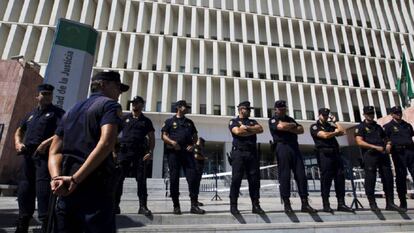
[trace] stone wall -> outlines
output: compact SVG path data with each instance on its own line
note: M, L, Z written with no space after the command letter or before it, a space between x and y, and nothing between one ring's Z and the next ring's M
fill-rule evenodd
M0 60L0 124L4 124L3 132L0 141L0 184L12 184L17 182L19 167L21 160L16 154L14 147L14 134L22 118L32 109L36 106L36 102L35 98L37 91L36 89L39 84L43 82L43 78L39 75L37 71L24 61L10 61Z

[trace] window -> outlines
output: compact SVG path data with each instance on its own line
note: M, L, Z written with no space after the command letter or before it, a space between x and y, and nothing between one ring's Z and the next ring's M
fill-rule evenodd
M161 101L157 101L156 106L156 112L161 112Z
M185 72L185 66L180 66L179 72Z
M298 120L302 120L302 117L301 110L294 110L294 118Z
M312 111L306 111L306 116L308 120L315 120L314 112Z
M206 105L204 104L200 104L200 108L199 111L200 109L200 114L206 114Z
M262 110L262 108L256 108L255 107L254 112L255 117L263 117Z
M225 69L221 69L220 71L220 75L225 76L227 75L227 71Z
M277 75L275 74L271 74L271 79L273 80L277 80Z
M193 73L198 74L199 74L199 67L194 67L193 69Z
M236 114L235 110L235 106L227 106L227 115L231 116L235 116Z
M253 78L253 72L246 72L246 77L249 78Z
M236 77L240 77L240 71L233 71L233 76Z
M207 74L208 74L212 75L213 73L213 69L211 68L207 68Z
M154 70L155 72L156 68L156 64L153 64L152 66L152 70Z
M166 65L166 68L167 72L171 72L171 65Z
M221 115L221 112L220 105L214 105L213 108L213 114L216 115Z
M307 80L308 78L308 83L315 83L315 78L313 77L308 77Z

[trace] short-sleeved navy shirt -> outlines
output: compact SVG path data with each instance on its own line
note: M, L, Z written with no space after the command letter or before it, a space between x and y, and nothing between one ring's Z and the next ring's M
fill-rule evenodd
M120 131L122 126L121 113L122 112L121 107L116 101L107 97L100 93L93 93L88 99L77 104L65 114L55 134L63 138L63 149L62 153L82 160L85 160L96 146L101 136L101 127L107 124L117 124Z
M316 123L311 125L310 130L311 135L315 143L316 148L339 148L339 145L337 141L336 137L333 137L328 139L324 139L317 136L317 135L320 131L327 132L333 132L335 131L337 127L329 122L326 122L322 123L319 119Z
M284 116L278 116L276 115L271 118L268 120L270 132L273 138L273 141L276 143L280 142L290 144L298 144L298 135L287 131L278 130L276 125L280 122L294 123L298 125L300 125L291 117L286 115Z
M241 118L237 117L232 119L231 119L229 123L229 129L232 135L233 139L233 146L237 147L240 146L256 146L257 139L257 135L256 134L248 136L241 136L235 135L231 130L235 127L240 127L241 125L252 126L256 125L259 123L257 121L252 119L246 118Z
M197 134L197 130L192 120L189 119L185 117L184 116L179 118L175 115L174 116L166 120L163 127L162 127L161 131L167 133L168 137L172 140L176 141L181 147L183 147L194 144L194 135Z
M412 125L403 120L399 123L394 120L391 120L390 122L384 125L384 130L386 135L389 140L391 140L392 145L409 145L413 144L413 142L412 138L414 135L414 133Z
M142 112L136 119L131 112L122 117L123 127L122 132L122 136L120 140L121 143L143 143L148 133L155 131L151 119L147 118Z
M385 142L386 136L384 131L382 127L375 122L369 123L365 122L367 121L363 121L356 127L355 132L355 136L359 136L362 137L365 142L378 146L385 146Z
M38 107L36 108L28 114L26 116L22 121L20 125L20 129L24 132L24 138L23 143L27 146L37 146L41 144L45 140L53 136L56 129L61 119L64 114L64 110L51 104L42 109Z

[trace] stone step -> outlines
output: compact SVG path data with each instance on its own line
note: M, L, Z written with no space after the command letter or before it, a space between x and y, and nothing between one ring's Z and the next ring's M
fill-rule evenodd
M127 226L133 223L137 224L139 226L161 225L166 226L177 226L181 225L190 226L188 225L196 226L212 224L212 223L217 225L221 224L225 225L238 224L245 224L284 223L300 223L301 225L305 223L326 223L330 222L334 223L341 222L351 222L382 221L388 221L392 220L399 221L402 223L409 222L414 223L414 211L411 210L406 213L401 213L390 211L383 211L379 213L374 213L368 210L361 210L351 213L340 212L336 211L332 213L320 212L314 214L302 213L298 211L290 215L285 214L283 211L268 211L263 215L252 214L250 210L245 210L241 211L241 215L236 217L232 215L227 211L209 211L203 215L190 214L188 209L182 209L183 215L174 215L170 213L158 213L149 218L142 215L134 214L123 214L117 216L117 224L120 226Z
M118 228L118 233L141 232L175 232L179 233L186 232L195 232L199 233L210 232L222 232L220 233L229 232L252 232L292 233L324 233L328 232L343 233L350 233L348 232L358 233L397 232L414 232L414 222L402 222L398 220L391 220L387 221L373 220L375 221L353 222L347 222L339 221L335 222L299 223L301 224L293 223L271 223L249 224L217 224L193 225L175 225L171 226L167 225L156 225L136 227Z

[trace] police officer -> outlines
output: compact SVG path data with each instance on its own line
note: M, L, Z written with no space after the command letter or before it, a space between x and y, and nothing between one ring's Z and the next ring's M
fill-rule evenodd
M319 118L316 123L311 125L310 130L311 135L315 143L317 158L321 173L321 193L323 204L323 211L327 212L331 212L333 211L330 206L329 199L332 182L334 179L335 185L335 190L338 203L337 211L352 212L352 209L345 205L345 184L344 167L342 159L340 155L339 146L336 137L344 135L346 130L337 122L336 117L331 114L329 108L321 108L319 111Z
M262 126L255 120L249 118L252 107L250 105L250 101L244 101L237 106L239 115L235 118L231 119L229 123L229 129L233 138L233 146L231 154L232 164L232 177L230 189L230 212L234 215L240 214L237 205L241 184L244 174L246 174L249 186L249 192L252 203L252 212L258 214L263 214L265 213L260 206L259 197L260 199L260 182L259 161L259 157L257 153L257 135L263 132Z
M47 218L48 203L50 192L50 185L49 187L50 178L47 165L48 157L48 151L57 125L64 113L62 109L57 107L52 104L54 86L47 84L42 84L37 87L38 93L37 98L38 106L25 117L15 134L15 146L18 154L23 155L23 161L21 169L21 177L19 182L18 191L19 218L17 222L17 227L16 232L27 232L29 223L35 209L35 199L37 196L38 208L38 217L42 224L42 230L45 230Z
M122 173L120 181L118 184L117 194L116 198L117 206L116 213L120 212L119 205L122 193L124 178L132 171L136 179L138 190L137 194L139 198L139 207L138 214L143 214L147 216L151 216L151 212L147 207L147 194L146 173L147 161L152 160L152 153L155 145L154 134L154 128L150 119L145 116L142 112L144 105L144 98L137 96L128 102L132 103L132 111L123 117L123 126L122 135L120 141L120 151L117 157Z
M115 232L115 222L114 203L116 183L119 179L115 171L115 162L112 155L119 131L122 125L121 117L122 113L121 107L117 102L120 94L128 90L129 86L121 83L119 73L111 71L107 72L100 72L93 76L91 84L91 96L87 99L78 103L65 114L55 134L49 154L49 171L52 178L51 187L53 193L59 196L56 208L56 232Z
M407 176L407 168L413 178L414 176L414 144L412 138L414 135L413 126L402 119L402 108L399 106L395 106L391 108L392 120L384 126L385 133L388 139L390 140L387 144L386 149L387 153L391 153L395 168L396 174L396 181L397 191L400 201L400 206L403 210L407 210L407 202L406 198L407 190L406 180Z
M201 137L199 137L195 146L194 153L195 158L196 162L196 174L197 178L196 180L198 189L197 193L199 193L199 189L204 169L204 164L206 159L205 154L204 148L205 146L205 139ZM202 203L198 201L197 205L199 206L203 206L203 203Z
M274 103L275 115L269 119L269 126L272 137L276 147L275 151L278 164L280 190L280 194L284 203L284 209L287 214L294 213L289 200L291 187L290 185L291 175L291 171L293 171L299 194L302 203L301 212L315 213L317 211L310 206L308 200L308 195L307 180L302 155L299 149L298 138L297 134L303 134L304 132L303 126L299 124L291 117L286 114L287 110L286 100L279 100Z
M179 199L179 178L180 168L183 167L189 188L191 203L191 207L190 212L196 214L203 214L206 212L198 207L198 193L196 169L196 162L194 156L194 145L198 138L196 129L193 121L185 117L185 115L190 108L184 99L176 102L175 106L176 108L176 114L172 117L166 120L162 129L162 140L164 141L166 149L165 150L168 160L170 176L170 193L172 198L174 210L173 211L174 214L181 214Z
M403 210L394 204L393 189L393 178L391 170L391 162L389 157L385 152L385 146L386 136L383 128L374 121L375 113L375 108L372 106L365 106L363 109L365 120L358 125L355 130L355 134L356 144L361 147L363 156L363 163L365 174L365 190L371 210L376 212L380 211L376 203L375 194L376 174L378 169L380 174L386 199L386 210L401 211Z

